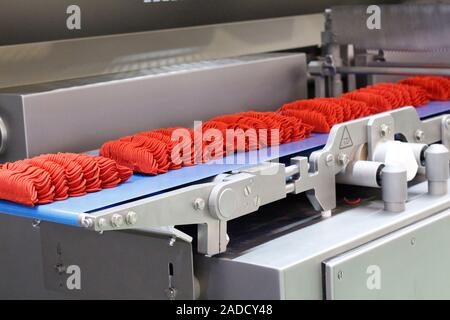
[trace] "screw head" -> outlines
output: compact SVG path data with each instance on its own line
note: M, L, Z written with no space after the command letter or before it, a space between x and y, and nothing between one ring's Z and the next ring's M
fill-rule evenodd
M332 154L328 154L326 157L326 165L330 167L334 165L335 159L333 155Z
M390 127L388 125L384 124L383 123L380 127L380 135L383 137L385 137L389 135L391 131Z
M194 202L193 207L194 205L194 209L200 211L200 210L204 210L206 206L206 204L205 200L201 198L197 198Z
M169 300L175 300L177 295L177 290L174 288L171 287L166 290L166 294Z
M423 142L425 138L425 134L424 131L420 130L417 130L415 134L415 138L417 142Z
M64 264L58 263L59 264L55 265L55 270L58 274L62 275L61 274L65 273L67 269L66 266L62 265Z
M99 228L102 228L106 226L106 220L104 218L100 218L97 223Z
M337 275L338 279L341 280L343 279L343 271L339 271Z
M416 239L414 238L412 238L410 244L411 242L411 244L413 247L416 243Z
M339 164L345 166L349 162L349 158L347 154L346 154L343 153L339 154L338 158Z
M82 217L80 222L83 227L86 228L90 228L92 227L94 223L92 219L90 219L92 218Z
M135 212L131 211L127 213L126 218L126 223L129 225L133 225L137 223L137 214Z
M114 214L111 218L111 225L116 228L121 227L123 224L124 223L124 219L122 215L118 214Z
M40 224L41 224L41 220L37 219L33 219L32 223L32 227L35 228L39 228Z
M173 247L174 246L176 242L176 238L174 237L172 237L169 241L169 246Z

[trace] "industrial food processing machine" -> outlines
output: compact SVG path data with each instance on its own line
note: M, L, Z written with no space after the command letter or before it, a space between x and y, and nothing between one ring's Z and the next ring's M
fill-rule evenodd
M0 298L83 299L354 299L450 298L450 250L450 195L449 191L450 101L434 101L418 109L410 106L335 125L329 134L315 132L307 139L269 148L230 155L221 161L188 167L152 177L135 174L129 181L115 188L32 208L0 200ZM367 1L241 1L218 2L216 8L201 0L160 2L136 1L126 9L122 0L104 1L109 19L99 15L91 1L79 1L73 12L65 1L42 1L48 19L33 14L40 4L29 4L27 9L18 0L0 3L0 29L10 31L0 41L0 163L52 152L95 152L105 141L144 130L181 125L189 127L215 116L247 110L272 111L287 102L312 97L335 96L369 84L394 81L410 75L450 76L449 54L450 42L450 4L384 4L368 10ZM378 10L382 17L380 29L367 28L367 18ZM66 29L66 21L79 11L81 28ZM26 28L15 22L30 19ZM123 25L116 16L129 17Z

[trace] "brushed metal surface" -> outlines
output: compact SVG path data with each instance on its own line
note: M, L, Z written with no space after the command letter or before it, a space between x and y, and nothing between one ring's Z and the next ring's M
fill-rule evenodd
M444 49L450 49L450 38L447 36L450 29L450 4L446 3L409 4L409 3L397 5L379 5L381 24L379 29L369 29L367 25L371 13L367 13L368 5L348 6L337 6L332 8L332 30L335 40L339 44L353 44L356 48L363 49L378 49L393 50L416 51L432 51Z
M0 157L1 162L37 155L42 153L67 151L78 152L96 149L105 141L129 134L161 127L182 126L192 127L195 120L206 120L218 115L252 109L257 110L274 110L286 102L306 97L306 59L304 54L268 54L250 57L213 61L155 70L146 72L142 70L138 76L116 80L104 78L99 83L93 78L83 81L5 89L0 92L0 109L2 117L8 127L15 127L11 135L19 140Z
M0 30L8 30L0 39L0 45L30 42L35 41L49 41L93 36L187 27L214 24L289 16L304 14L320 13L330 5L371 3L367 0L312 0L302 1L280 0L224 0L212 2L208 0L159 1L143 0L138 1L120 0L78 0L74 3L70 0L61 0L57 1L45 0L30 1L26 0L3 0L0 4ZM66 21L70 15L66 13L68 7L75 3L80 9L80 29L70 30L66 26Z
M450 244L450 211L448 210L442 213L374 241L324 262L326 293L327 299L429 299L450 299L450 252L447 248Z
M431 219L450 207L450 196L436 197L427 195L427 182L416 184L409 189L409 196L405 212L397 214L384 212L382 201L375 199L355 208L342 209L333 217L318 222L239 252L235 252L231 255L226 254L210 262L200 258L199 262L202 266L201 273L197 275L206 296L215 299L229 299L264 298L268 293L272 297L278 297L282 299L325 299L322 263L327 260L416 223L425 219ZM263 281L247 280L260 273ZM434 263L426 264L430 271L435 269ZM279 215L283 215L284 211L280 208ZM216 281L207 281L201 279L215 279ZM408 269L408 264L404 263L403 267ZM421 256L415 256L416 261ZM429 251L434 247L428 247ZM234 274L238 275L235 279Z
M176 299L187 300L194 298L194 285L191 243L179 239L171 244L171 235L162 235L146 232L126 232L98 234L76 228L47 223L41 223L40 232L43 260L43 277L46 289L59 293L61 297L89 299L168 299L167 291L170 287L176 289ZM75 289L67 285L70 280L70 266L78 266L80 271L80 287Z
M143 32L57 41L38 42L14 45L0 46L0 69L2 73L0 80L0 88L101 75L122 73L172 65L262 53L312 46L320 44L320 33L323 28L324 22L322 13L315 14L214 25L198 27Z

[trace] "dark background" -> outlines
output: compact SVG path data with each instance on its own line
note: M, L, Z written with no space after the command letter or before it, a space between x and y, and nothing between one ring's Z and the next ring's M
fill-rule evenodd
M181 0L163 1L152 3L144 3L144 0L0 0L0 45L67 39L72 38L124 33L193 26L258 19L270 18L322 12L326 8L333 5L348 4L374 4L369 0L243 0ZM67 7L73 4L81 7L82 30L70 30L66 29ZM397 1L378 1L386 3Z

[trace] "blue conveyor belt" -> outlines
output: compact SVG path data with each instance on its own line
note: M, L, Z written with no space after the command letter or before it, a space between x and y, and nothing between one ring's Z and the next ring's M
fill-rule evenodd
M168 173L152 177L135 174L130 180L115 188L107 189L80 197L70 198L64 201L58 201L51 204L37 206L33 208L4 201L0 201L0 212L13 215L69 225L78 225L79 213L91 213L112 206L151 196L164 191L212 177L225 172L240 169L246 166L245 161L236 161L237 157L242 160L242 154L235 154L224 159L221 164L213 163L198 165L168 172ZM318 148L324 145L328 139L328 134L314 134L309 138L301 141L280 145L278 154L272 155L270 149L247 152L246 159L257 159L261 162L277 158L296 154ZM450 111L450 102L433 102L417 110L420 117L425 118Z

